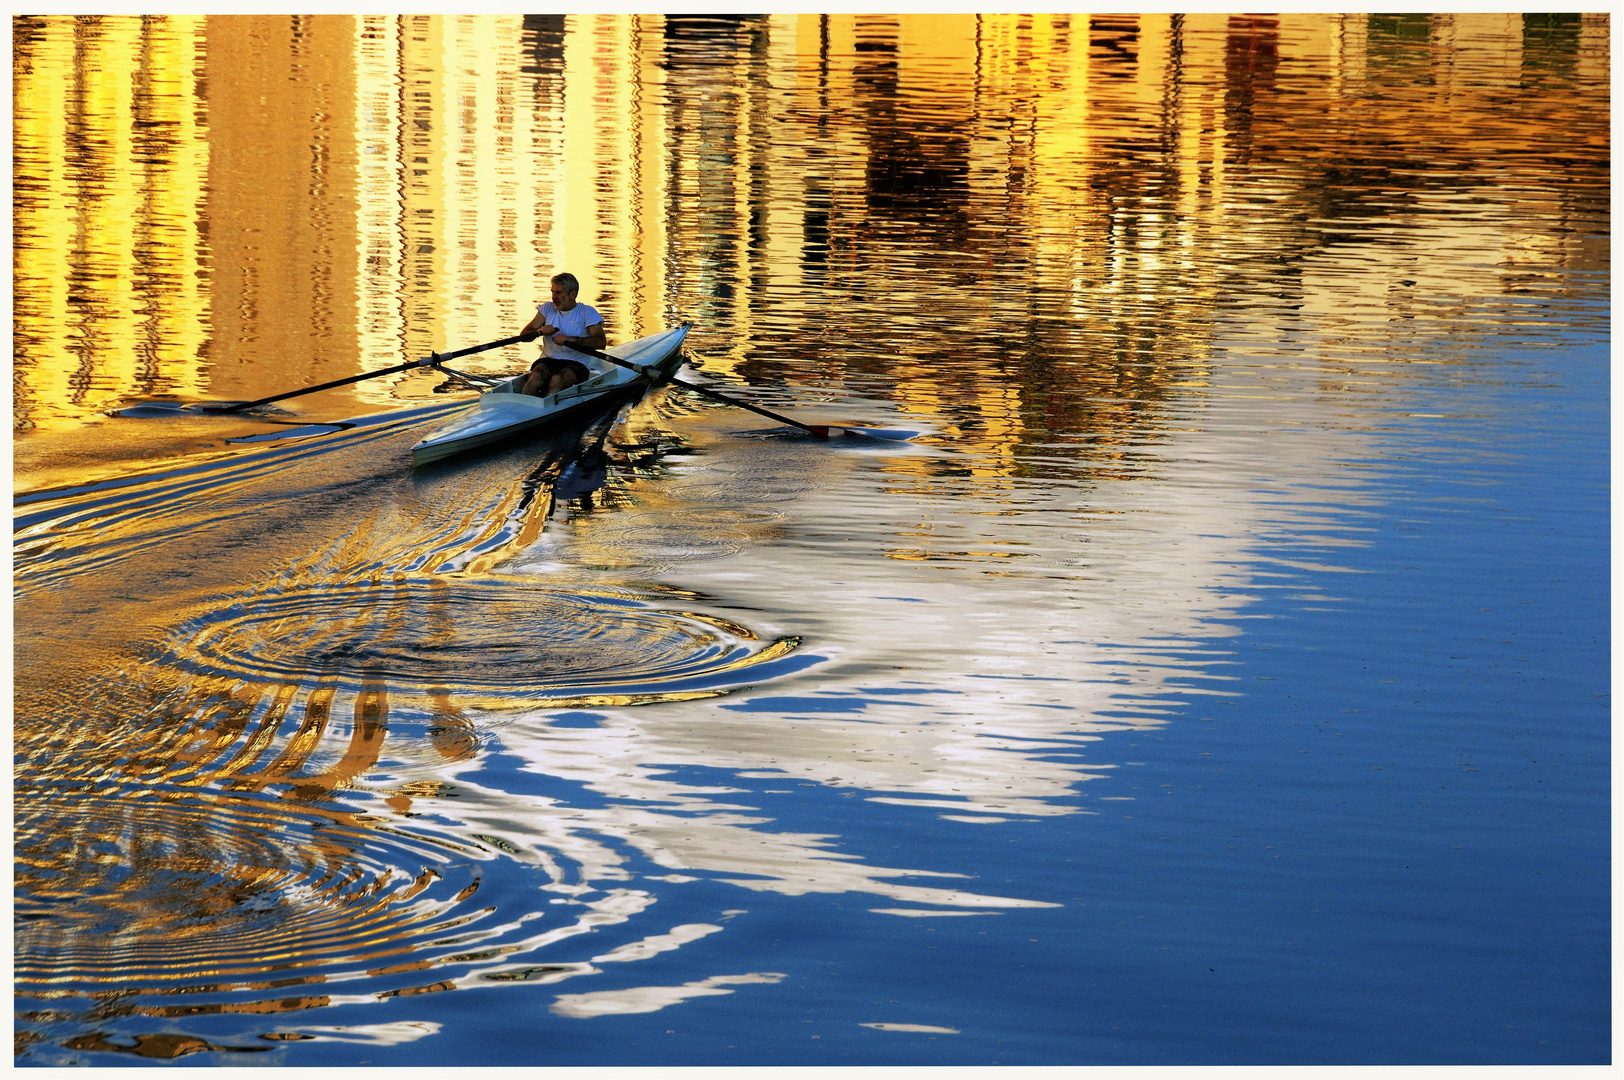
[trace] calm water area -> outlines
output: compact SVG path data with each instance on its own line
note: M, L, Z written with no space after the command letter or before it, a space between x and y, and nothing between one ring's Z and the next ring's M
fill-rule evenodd
M1607 1064L1610 1060L1610 93L1607 15L21 16L13 19L14 975L19 1066ZM829 439L668 386L532 437L414 468L409 448L475 399L442 373L416 369L222 416L186 406L266 397L517 334L567 269L616 345L691 320L683 377L797 419L914 432L908 440ZM522 372L535 344L471 354L461 371Z

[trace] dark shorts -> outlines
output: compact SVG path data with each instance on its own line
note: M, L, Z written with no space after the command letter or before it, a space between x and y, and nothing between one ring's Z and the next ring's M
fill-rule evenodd
M577 384L583 383L592 377L592 372L583 364L572 359L552 358L544 356L539 358L532 366L532 371L546 370L551 375L557 375L560 371L568 370L574 373Z

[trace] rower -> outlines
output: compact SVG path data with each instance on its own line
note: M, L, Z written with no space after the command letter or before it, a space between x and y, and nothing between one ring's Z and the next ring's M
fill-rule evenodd
M519 334L522 341L543 337L543 354L533 365L530 374L521 389L522 393L545 397L589 379L593 373L578 357L571 346L600 352L606 348L607 342L602 318L592 306L577 301L579 282L571 273L556 274L551 280L551 301L538 306L536 315Z

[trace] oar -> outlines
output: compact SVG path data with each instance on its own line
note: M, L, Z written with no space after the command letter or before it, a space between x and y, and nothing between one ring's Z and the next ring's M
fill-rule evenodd
M444 354L431 353L429 357L384 369L357 375L269 397L222 407L203 406L209 412L230 413L290 398L421 367L435 367L445 361L491 349L521 342L525 338L519 335L488 343L470 347Z
M772 412L745 401L728 396L705 387L672 377L658 381L669 382L726 404L745 409L779 422L802 429L821 439L841 434L888 440L906 440L912 433L853 428L840 426L809 425ZM643 367L599 351L570 346L575 351L642 373L647 373Z

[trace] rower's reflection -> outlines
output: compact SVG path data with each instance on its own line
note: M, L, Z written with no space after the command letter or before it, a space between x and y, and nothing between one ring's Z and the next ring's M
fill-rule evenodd
M553 485L553 504L580 500L584 507L591 508L592 495L608 482L610 459L600 440L567 465L559 474Z

